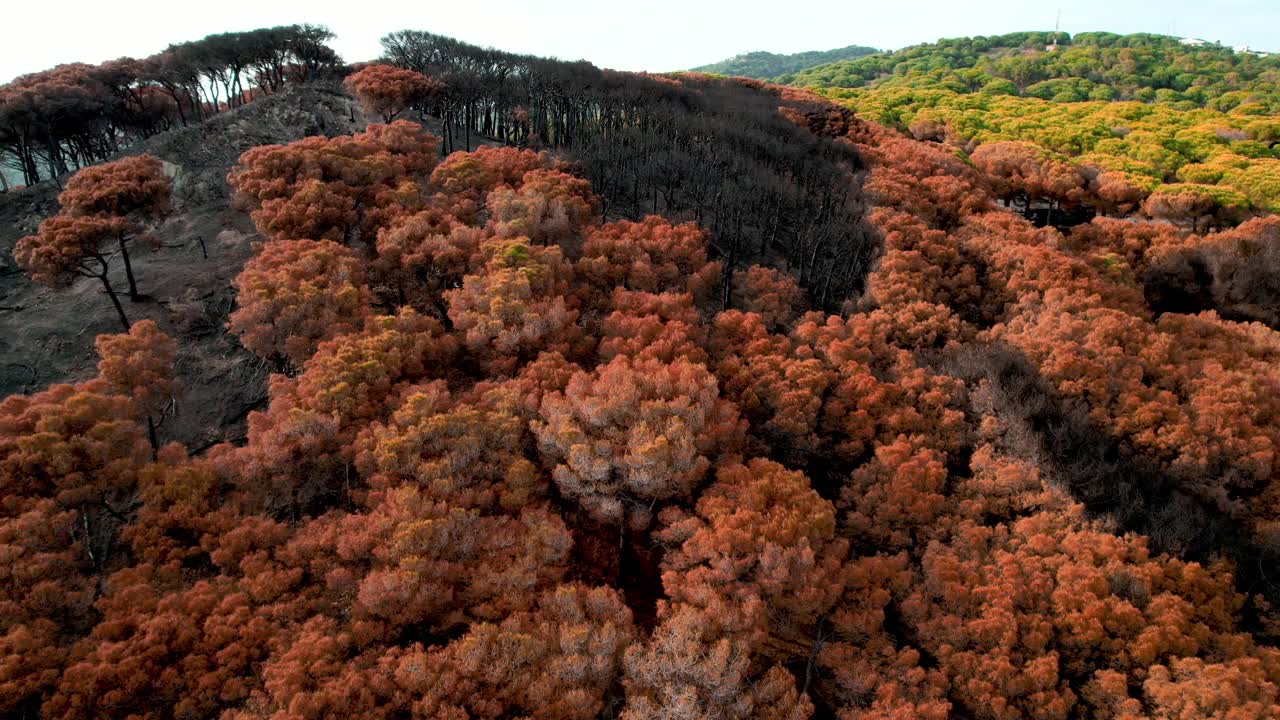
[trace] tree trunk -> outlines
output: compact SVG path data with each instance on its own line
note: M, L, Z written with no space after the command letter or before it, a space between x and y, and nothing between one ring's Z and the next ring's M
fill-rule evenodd
M103 272L99 277L118 314L120 320L127 333L131 328L131 324L125 313L116 293L110 283L107 277L105 268L104 266Z
M159 447L157 430L156 425L151 415L148 413L147 420L149 439L152 449L152 459L155 460L157 456L157 452Z
M440 317L443 326L446 332L452 332L454 325L452 320L448 314L448 309L442 298L437 293L432 293L431 296L432 301Z
M732 306L732 277L734 265L736 264L736 239L734 243L723 267L721 280L722 284L722 310L729 310Z
M129 288L128 292L130 300L135 302L139 300L139 294L137 290L133 271L124 236L119 237L119 245L126 272L127 279Z
M29 143L24 141L20 147L20 152L22 157L22 161L24 180L24 185L29 186L36 184L40 181L38 166L35 159L33 151Z
M63 190L60 180L60 174L67 171L65 167L59 168L59 157L50 132L46 130L46 137L47 151L49 155L49 163L50 176L54 181L59 190Z

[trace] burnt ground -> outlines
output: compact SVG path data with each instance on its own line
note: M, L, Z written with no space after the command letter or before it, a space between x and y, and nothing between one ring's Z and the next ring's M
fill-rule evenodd
M161 429L162 440L179 440L194 450L243 436L245 416L265 401L268 368L241 347L222 327L234 306L233 279L252 252L252 243L260 238L246 214L232 208L224 177L243 151L258 145L293 141L311 135L339 135L363 129L366 120L339 86L298 86L192 126L163 133L129 149L126 154L148 152L175 166L175 213L156 231L162 247L153 252L140 248L131 253L139 289L148 298L134 303L121 299L131 320L151 319L180 342L176 369L184 391L175 399L174 412ZM15 264L11 251L18 239L35 231L41 220L56 213L58 186L50 180L29 188L0 194L0 396L38 391L53 383L84 380L96 374L95 335L122 331L116 316L98 281L82 277L69 288L53 289L34 284ZM116 261L112 281L117 288L125 287L122 264Z

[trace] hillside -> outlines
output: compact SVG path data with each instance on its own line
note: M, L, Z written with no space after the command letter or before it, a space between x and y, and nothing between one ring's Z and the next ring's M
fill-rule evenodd
M1009 134L1002 104L945 111L970 93L909 88L805 89L703 74L641 75L484 48L409 29L384 36L378 62L288 71L272 90L250 84L233 105L205 101L192 86L154 106L159 79L139 67L75 66L0 87L0 129L34 121L49 143L0 131L0 145L34 185L0 195L0 605L0 716L22 718L695 720L962 719L1280 720L1280 363L1280 218L1259 204L1197 202L1132 182L1142 169L1106 171L1033 142L965 134L984 119ZM1112 101L1134 126L1109 138L1137 143L1172 111L1205 119L1174 137L1241 155L1267 147L1261 126L1211 133L1221 111ZM213 41L223 58L187 67L218 79L263 58L248 43ZM1001 96L1061 113L1095 105Z
M798 73L809 68L821 65L856 59L879 52L874 48L852 45L847 47L824 51L811 51L792 54L779 54L762 51L751 52L739 55L717 62L693 68L694 72L765 79L769 79L791 73Z
M1210 204L1206 213L1237 218L1280 209L1280 132L1275 80L1280 74L1280 57L1238 53L1215 45L1189 46L1171 37L1141 35L1121 36L1099 33L1058 36L1058 50L1044 50L1053 34L1024 33L990 38L960 38L845 63L814 68L791 78L851 107L862 116L894 127L921 140L942 142L967 155L986 143L1030 142L1077 170L1084 184L1109 186L1105 194L1135 207L1152 195L1176 199L1175 205ZM1096 204L1089 211L1110 212Z
M909 87L1032 97L1063 102L1130 100L1167 103L1180 107L1204 107L1225 112L1244 106L1243 111L1264 114L1280 110L1280 89L1276 85L1276 74L1280 69L1280 56L1242 53L1217 45L1184 45L1179 38L1146 34L1079 33L1026 32L999 36L948 39L853 60L817 66L780 78L781 82L816 88Z
M126 308L132 320L151 319L183 337L177 372L185 389L171 427L164 434L195 449L243 435L245 416L265 400L267 369L222 330L236 297L231 282L252 252L252 243L261 239L245 214L232 208L224 177L244 150L264 144L297 140L309 136L352 132L352 102L333 87L296 88L196 124L158 135L130 149L129 154L147 153L166 161L174 174L177 214L155 230L160 249L136 254L133 267L146 298ZM37 286L15 264L12 252L17 239L36 231L40 222L57 211L57 188L48 181L32 188L0 194L0 396L33 392L56 382L86 379L95 373L94 337L119 327L99 287L85 280L66 290ZM121 279L124 270L117 266L113 275Z
M821 308L836 308L859 292L875 248L862 219L862 198L857 179L863 169L859 157L843 144L803 131L779 112L780 106L795 111L822 100L762 84L708 76L670 77L602 70L583 62L568 63L481 48L427 32L401 31L383 38L384 60L468 89L463 101L438 105L438 111L457 135L481 132L513 145L544 148L571 162L601 197L604 218L639 220L656 213L677 221L695 221L709 231L713 256L725 260L725 273L755 262L790 266Z

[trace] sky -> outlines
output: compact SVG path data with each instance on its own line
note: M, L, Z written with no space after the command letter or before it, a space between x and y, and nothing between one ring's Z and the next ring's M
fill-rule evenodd
M1280 51L1280 0L1075 0L1036 2L1005 0L769 0L651 0L623 3L600 0L357 1L297 0L219 0L215 2L182 2L155 0L38 0L11 3L0 26L0 81L67 62L95 63L123 56L144 57L177 42L192 40L214 33L304 22L326 25L338 35L332 45L348 61L371 60L380 53L379 37L398 29L427 30L484 46L573 60L586 59L601 67L659 72L685 69L753 50L787 53L859 45L890 49L952 37L1053 29L1060 7L1062 31L1151 32L1201 38L1231 46L1246 44L1255 49Z

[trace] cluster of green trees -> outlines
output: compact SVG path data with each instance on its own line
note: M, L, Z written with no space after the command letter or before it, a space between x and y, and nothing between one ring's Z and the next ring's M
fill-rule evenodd
M1076 166L1087 178L1109 173L1108 181L1122 180L1142 195L1157 193L1207 198L1234 217L1280 210L1280 118L1280 96L1276 92L1280 57L1240 53L1215 45L1191 46L1166 36L1093 33L1076 35L1033 33L953 39L812 69L783 80L810 86L856 110L862 116L896 128L920 140L945 143L966 157L982 144L1006 141L1029 142Z
M815 66L858 59L877 53L877 49L864 46L852 45L847 47L824 51L809 51L791 54L779 54L762 51L751 52L739 55L717 62L693 68L694 72L767 79L790 73L797 73Z
M829 96L846 102L864 116L907 132L917 139L944 142L966 153L985 143L1012 140L1032 142L1083 167L1127 173L1133 181L1151 191L1167 185L1196 184L1214 186L1252 208L1274 212L1280 210L1280 117L1227 114L1209 109L1180 110L1167 105L1130 102L1057 103L1036 98L966 94L944 89L875 88L826 91Z
M786 83L823 88L890 87L943 88L957 92L1024 96L1064 102L1130 100L1165 103L1184 109L1200 107L1262 115L1280 109L1280 57L1237 52L1217 44L1187 45L1173 37L1145 34L1082 33L1073 37L1065 33L1025 32L999 36L946 39L933 43L810 68L779 79Z

